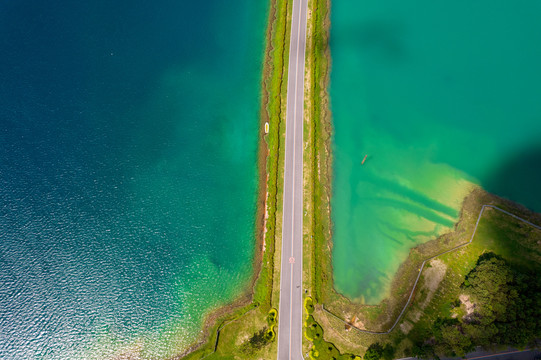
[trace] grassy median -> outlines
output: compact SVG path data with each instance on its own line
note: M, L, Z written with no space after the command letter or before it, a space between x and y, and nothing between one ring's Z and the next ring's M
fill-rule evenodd
M309 196L306 200L312 204L311 208L313 212L310 227L312 235L312 246L311 253L313 260L311 264L313 276L312 286L313 296L317 303L322 300L324 288L332 288L332 279L325 270L330 267L330 250L327 246L330 242L330 193L331 171L330 142L332 129L330 115L328 107L328 96L327 89L329 78L330 53L328 48L329 30L329 20L328 16L330 3L326 0L312 0L311 6L312 11L310 20L311 34L311 41L309 47L310 76L309 85L309 97L310 101L309 118L307 125L307 130L309 134L308 147L310 154L310 171L311 183Z

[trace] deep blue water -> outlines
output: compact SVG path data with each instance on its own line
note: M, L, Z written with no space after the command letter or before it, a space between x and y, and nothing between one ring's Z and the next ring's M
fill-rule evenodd
M257 180L256 161L261 68L267 3L250 1L114 1L94 0L89 2L21 0L0 3L0 217L0 359L63 359L106 358L122 352L139 354L144 358L162 358L179 352L197 337L205 311L228 301L246 287L252 271Z

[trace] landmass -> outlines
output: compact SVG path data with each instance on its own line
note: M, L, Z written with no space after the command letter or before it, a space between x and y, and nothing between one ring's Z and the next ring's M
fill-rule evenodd
M309 359L361 359L372 360L408 357L431 358L438 356L461 357L480 346L493 351L510 346L523 349L534 346L541 332L541 284L536 275L541 268L541 216L513 202L488 193L476 186L463 202L459 221L451 232L411 249L408 258L399 268L392 282L390 295L377 306L354 303L334 290L332 277L331 174L332 162L331 143L332 125L327 92L331 59L328 46L330 1L326 0L311 0L309 4L305 90L305 111L303 277L305 322L303 352ZM260 196L258 202L257 249L254 261L254 276L251 289L236 302L208 316L200 341L178 358L191 359L277 359L276 331L280 276L281 229L285 120L289 28L292 3L285 0L272 0L270 6L262 86L261 129L269 122L269 134L262 134L259 159L260 173Z

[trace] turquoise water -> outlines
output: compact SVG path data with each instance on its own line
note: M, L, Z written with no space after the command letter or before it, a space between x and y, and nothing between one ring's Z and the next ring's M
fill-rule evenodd
M541 3L534 0L516 2L480 0L447 2L422 0L413 3L395 0L375 1L344 0L332 3L330 44L332 59L330 93L334 127L334 169L332 210L334 247L333 252L335 289L351 298L373 304L383 299L388 294L390 281L411 247L449 231L457 220L462 199L475 184L541 212L541 66L541 21ZM360 165L365 154L368 160Z
M176 354L197 338L205 312L229 301L247 288L252 272L257 175L257 151L261 71L267 3L255 1L114 1L97 0L82 2L26 0L0 3L0 284L0 359L102 359L120 355L158 359Z

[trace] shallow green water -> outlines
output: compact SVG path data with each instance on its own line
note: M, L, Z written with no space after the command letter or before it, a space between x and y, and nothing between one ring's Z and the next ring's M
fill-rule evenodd
M259 132L260 85L267 2L243 0L232 3L219 0L197 1L158 0L154 1L44 1L26 0L0 3L0 173L0 359L109 359L119 354L131 354L131 358L162 359L179 353L198 337L206 311L230 301L247 287L253 270L255 210L257 190L257 144Z
M541 3L533 0L516 3L501 1L405 2L396 0L374 1L343 0L331 3L331 46L332 66L330 91L334 128L334 169L332 209L334 247L333 252L334 279L337 290L350 297L376 304L385 296L391 279L410 248L450 229L456 222L462 199L473 183L541 212L541 64Z

